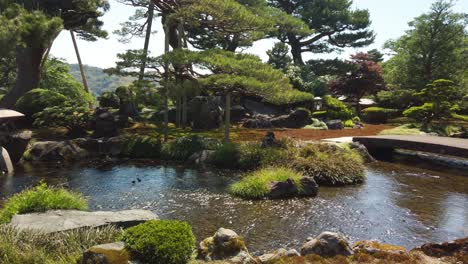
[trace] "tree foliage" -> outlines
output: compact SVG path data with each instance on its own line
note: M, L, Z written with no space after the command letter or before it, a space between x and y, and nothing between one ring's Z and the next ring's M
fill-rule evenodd
M373 95L385 88L385 83L382 74L382 69L380 65L373 60L371 58L368 54L363 53L359 53L352 56L351 64L354 65L354 69L347 74L338 78L330 83L330 88L335 94L347 96L347 97L355 100L357 113L359 116L360 110L360 100L367 95Z
M273 68L281 70L286 73L288 66L292 63L292 59L288 53L289 53L289 47L285 44L281 42L279 42L274 45L272 49L266 52L269 58L268 63L269 64L273 66Z
M432 5L429 12L417 17L409 23L410 28L405 35L396 40L387 42L385 46L396 54L389 61L385 63L385 72L386 78L389 82L406 88L419 89L425 85L437 79L447 79L456 80L459 84L466 76L466 69L468 66L468 41L466 27L468 25L467 14L456 13L452 11L453 1L439 0Z
M360 9L352 10L353 1L349 0L269 0L270 5L276 7L293 16L301 19L308 27L311 31L307 32L301 31L298 32L283 30L279 37L281 41L286 43L291 46L294 62L303 66L304 62L302 56L303 52L323 53L327 53L349 47L362 47L371 44L374 40L374 32L368 28L371 24L369 11Z
M449 80L440 79L429 84L419 92L414 94L414 96L418 97L425 103L422 105L412 107L403 112L404 115L419 121L423 124L423 127L427 127L433 120L438 120L451 117L459 108L458 103L462 96L460 87L456 86L455 83Z

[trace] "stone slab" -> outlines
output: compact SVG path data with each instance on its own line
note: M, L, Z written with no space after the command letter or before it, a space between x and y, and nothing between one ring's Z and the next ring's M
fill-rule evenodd
M47 233L52 233L89 227L98 227L110 225L115 225L119 227L130 227L151 220L158 219L157 215L147 210L129 210L113 212L107 211L88 212L73 210L55 210L42 213L35 213L19 215L14 216L10 224L21 230L32 230L41 231Z

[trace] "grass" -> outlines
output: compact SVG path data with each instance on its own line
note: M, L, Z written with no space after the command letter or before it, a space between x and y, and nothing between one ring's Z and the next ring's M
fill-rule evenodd
M456 113L452 114L452 117L455 119L460 120L466 122L468 122L468 115L466 115L454 114Z
M0 225L0 263L17 264L63 264L76 263L81 256L84 250L95 245L114 242L121 236L123 230L110 226L94 229L82 229L51 234L46 234L35 231L20 231L12 227L5 225Z
M244 198L253 199L259 199L264 198L268 194L269 190L269 184L272 182L281 181L285 181L291 178L300 189L300 180L303 175L291 169L282 167L276 168L267 168L258 170L248 174L240 181L231 185L228 190L234 195Z
M379 133L379 135L420 135L425 133L420 130L412 125L410 125L406 124L408 125L403 125L395 128L389 129L384 130Z
M88 208L86 199L80 194L68 191L62 188L48 187L46 183L42 183L35 187L24 190L7 200L0 212L0 224L5 223L9 223L14 215L35 212L44 212L48 210L68 209L85 210Z

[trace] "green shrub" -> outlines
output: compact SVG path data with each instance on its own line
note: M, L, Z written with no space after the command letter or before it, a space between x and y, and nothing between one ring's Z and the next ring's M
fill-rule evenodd
M386 108L393 109L398 109L401 111L409 107L417 101L417 97L416 99L413 95L414 91L406 89L393 89L386 91L381 91L377 93L376 100L379 106Z
M326 117L330 120L337 119L345 120L352 119L354 115L352 110L349 109L344 103L337 99L332 97L333 96L323 96L324 104L325 105L327 109L327 113Z
M202 137L195 135L185 137L181 137L169 142L162 145L161 154L161 158L169 160L185 161L193 154L206 149L206 139Z
M365 169L363 160L358 153L352 150L339 147L339 146L331 144L309 144L301 149L293 163L293 167L307 176L314 178L319 185L334 186L357 184L363 182L365 178Z
M312 117L314 118L323 120L324 119L327 117L327 111L319 111L312 113Z
M291 169L282 167L275 168L267 168L258 170L247 175L240 181L231 185L228 190L234 195L245 198L250 199L260 199L265 197L269 192L269 183L277 181L285 181L291 178L299 189L301 189L300 182L302 175L298 173Z
M120 99L116 93L111 91L107 91L103 93L98 97L99 105L102 107L115 108L119 108L120 104Z
M160 158L161 153L162 144L160 139L147 136L127 136L124 141L121 155L125 157L134 158Z
M184 222L161 220L153 220L125 230L122 241L123 240L130 251L136 258L146 263L182 264L187 263L190 259L195 248L195 238L192 232L190 225Z
M76 136L80 136L85 134L93 117L93 113L88 106L66 105L60 106L49 107L40 112L35 114L33 117L35 120L33 124L38 127L63 127L67 128L70 135Z
M315 118L312 118L312 124L304 127L304 129L319 130L327 130L328 128L325 122L319 120Z
M353 120L347 120L344 122L344 126L348 128L353 128L355 124L354 124Z
M16 109L21 112L27 116L31 117L35 114L40 112L44 110L45 108L50 107L63 105L67 100L65 96L59 93L44 89L38 88L32 90L28 92L19 99L16 104Z
M228 144L224 144L217 148L211 158L211 161L213 165L219 168L228 169L235 169L238 167L239 161L240 152L238 144L226 143Z
M9 223L14 215L37 212L44 212L48 210L68 209L85 210L87 209L87 202L81 194L71 192L61 188L48 187L46 183L42 183L34 188L27 189L15 195L8 200L0 211L0 223Z
M468 115L462 115L453 113L452 116L453 118L463 121L468 122Z
M262 148L260 144L256 143L249 143L241 144L239 148L240 151L238 168L245 170L250 170L274 165L279 166L287 164L294 158L294 154L291 153L294 152L295 148L288 146L288 142L283 142L281 146L276 147Z
M371 123L386 123L388 119L395 117L396 117L399 111L395 109L389 109L377 107L370 107L363 110L363 118L366 122Z
M48 234L36 231L22 231L11 226L7 225L0 225L0 263L11 264L60 264L81 263L77 261L83 255L83 250L96 245L115 242L122 233L122 229L118 229L113 226L108 226L100 228L86 228Z
M356 125L356 123L360 123L361 121L360 117L356 116L352 118L352 120Z

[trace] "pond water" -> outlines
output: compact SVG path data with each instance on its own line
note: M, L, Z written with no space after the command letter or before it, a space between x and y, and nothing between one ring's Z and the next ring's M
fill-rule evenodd
M461 172L439 171L415 168L407 165L378 162L369 166L367 170L367 181L360 186L340 188L320 188L319 196L315 198L274 201L246 201L232 197L226 193L227 186L239 177L230 172L204 170L171 165L127 163L101 168L79 165L63 167L58 164L19 168L13 176L0 176L0 200L10 196L17 192L42 180L54 185L63 185L89 196L91 210L150 209L164 219L175 219L187 221L191 224L198 239L210 236L220 227L231 228L243 236L247 241L249 249L257 254L281 247L293 247L298 249L309 236L314 236L324 231L340 231L352 241L364 239L377 239L387 243L402 245L408 248L415 247L427 242L440 242L468 236L468 177Z

